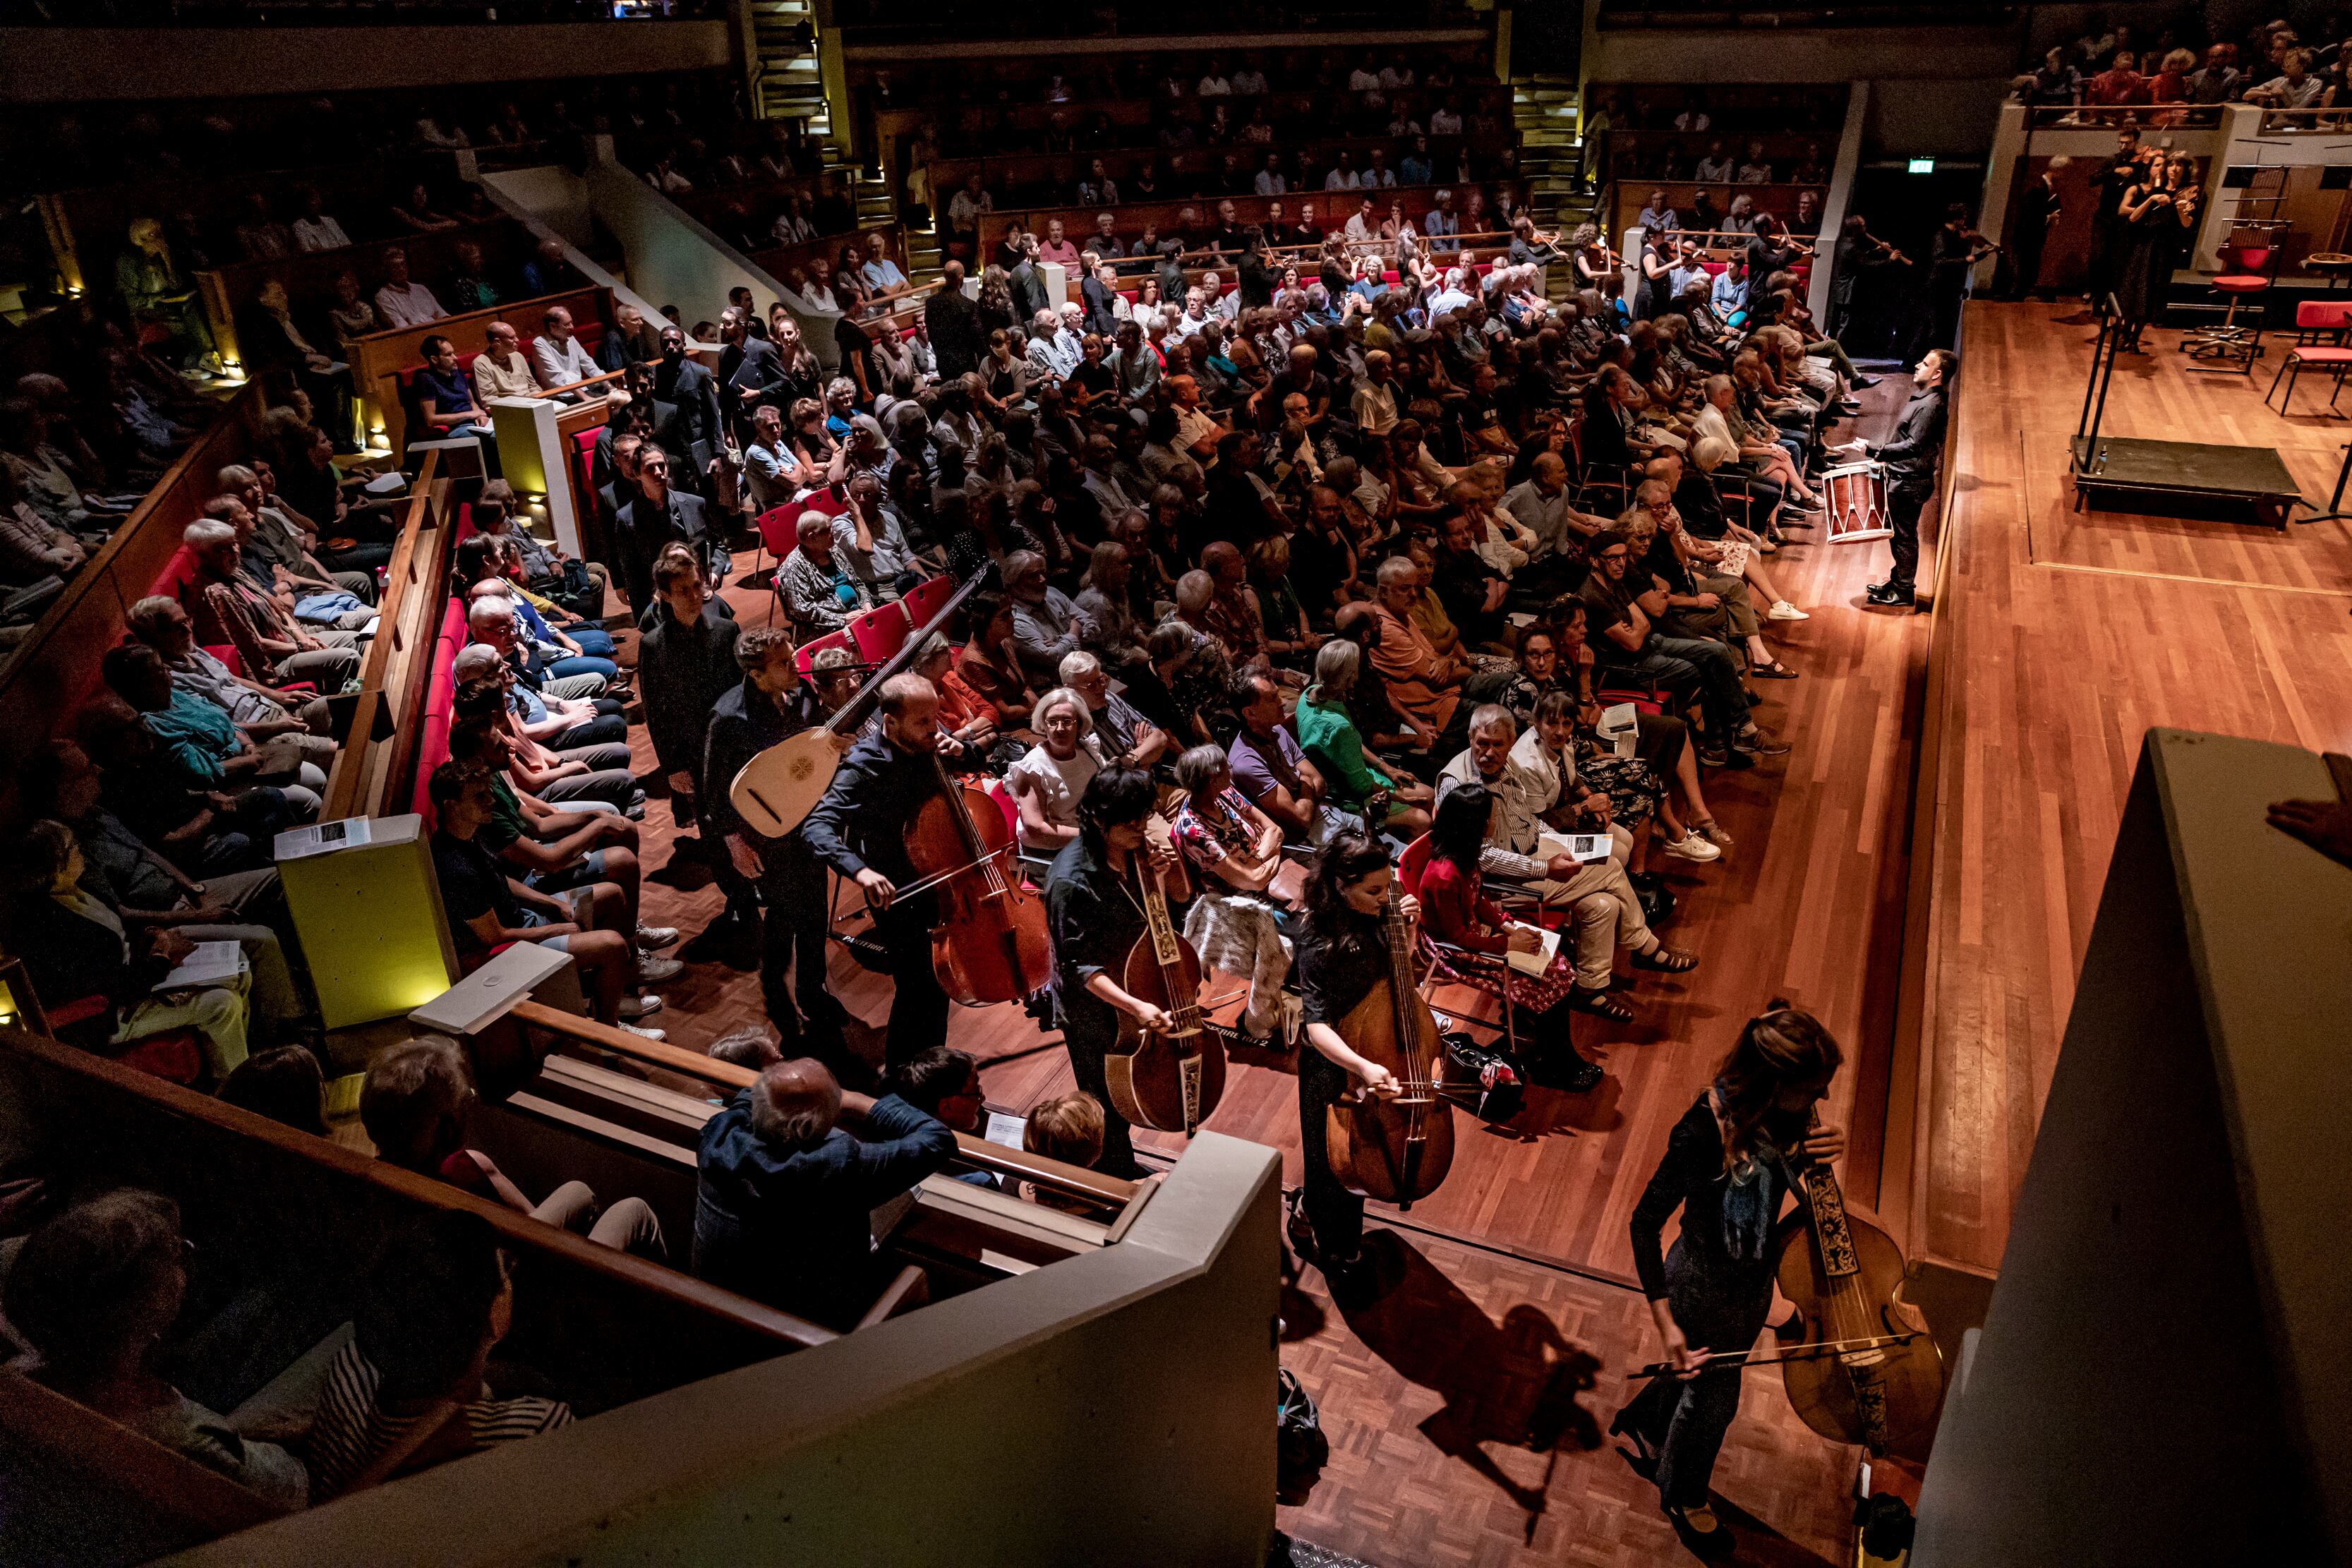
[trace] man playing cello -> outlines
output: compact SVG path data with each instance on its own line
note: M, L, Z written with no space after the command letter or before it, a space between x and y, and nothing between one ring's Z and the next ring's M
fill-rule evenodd
M946 1043L949 1000L935 973L930 933L938 919L938 896L929 890L901 899L898 887L919 879L907 847L907 830L920 805L942 793L937 758L951 769L968 770L975 760L964 746L940 730L938 691L921 676L899 673L883 683L879 695L882 724L854 745L801 830L818 858L856 882L875 913L877 937L885 948L895 989L886 1047L886 1062L892 1068Z

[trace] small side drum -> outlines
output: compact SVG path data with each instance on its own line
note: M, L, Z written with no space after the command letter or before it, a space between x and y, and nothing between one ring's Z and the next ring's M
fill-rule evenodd
M1823 476L1828 542L1834 543L1879 539L1892 535L1885 467L1875 462L1864 462L1827 469Z

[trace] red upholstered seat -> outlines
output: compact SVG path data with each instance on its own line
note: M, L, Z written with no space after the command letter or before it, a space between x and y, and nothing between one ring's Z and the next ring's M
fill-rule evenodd
M2292 357L2306 364L2324 365L2352 365L2352 347L2296 346L2287 351Z
M2212 287L2229 292L2249 292L2267 289L2271 284L2271 279L2264 276L2247 274L2217 275L2212 280Z
M820 652L832 648L847 648L851 646L846 632L836 631L811 640L798 649L795 661L798 671L803 679L810 677L814 657Z

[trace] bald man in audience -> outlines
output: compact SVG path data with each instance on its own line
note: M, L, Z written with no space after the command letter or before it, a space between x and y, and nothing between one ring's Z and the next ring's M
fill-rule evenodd
M870 1211L940 1170L956 1152L955 1135L945 1124L891 1093L877 1100L845 1091L823 1064L803 1058L771 1066L705 1125L699 1147L692 1272L709 1282L840 1330L851 1328L887 1279L871 1247ZM839 1124L845 1115L860 1128L856 1133Z

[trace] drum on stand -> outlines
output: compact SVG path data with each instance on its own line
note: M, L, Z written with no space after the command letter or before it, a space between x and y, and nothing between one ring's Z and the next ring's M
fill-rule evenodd
M1864 462L1827 469L1822 478L1828 542L1834 543L1872 540L1892 536L1885 465L1874 462Z

